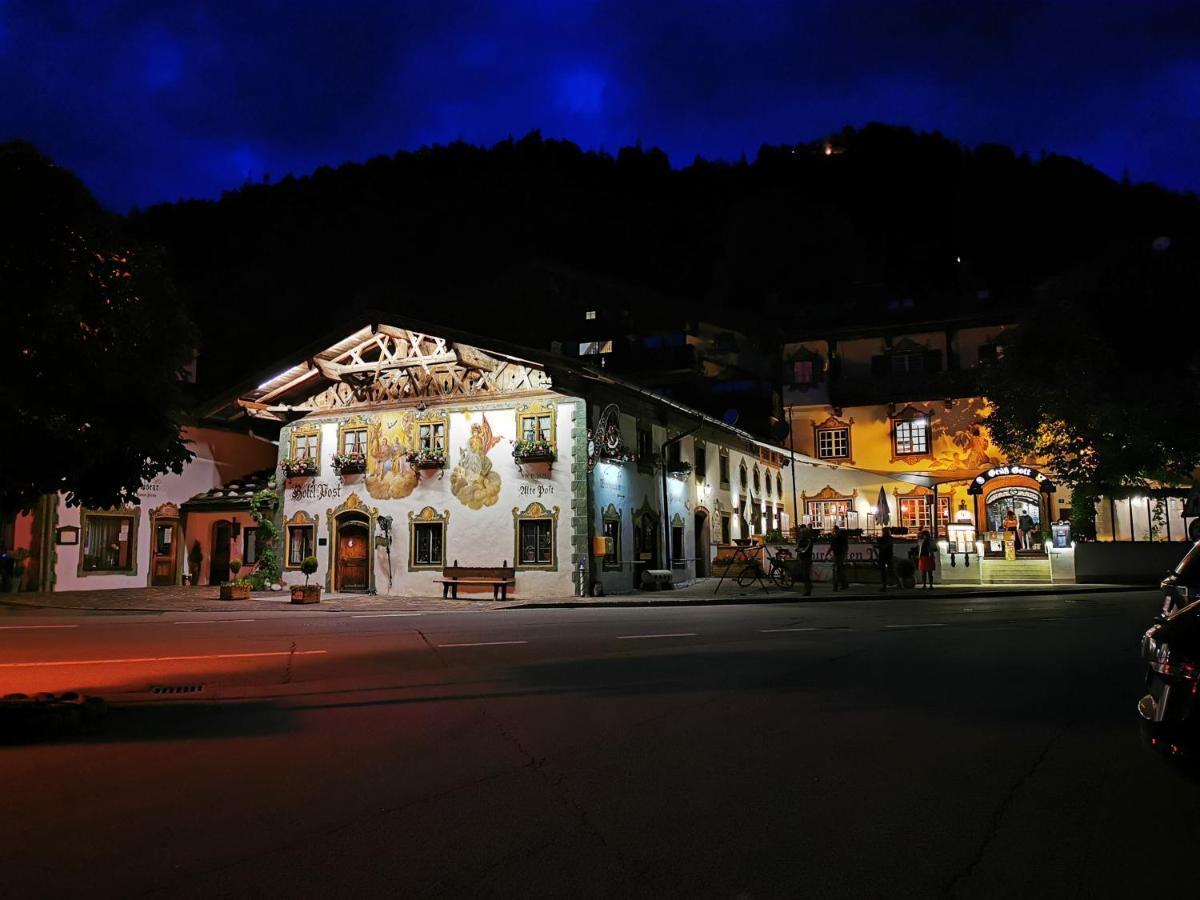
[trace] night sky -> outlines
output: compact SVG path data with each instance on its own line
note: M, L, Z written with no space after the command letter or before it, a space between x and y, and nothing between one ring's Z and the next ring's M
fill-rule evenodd
M118 211L184 196L212 197L239 184L458 139L486 144L535 130L609 152L636 141L663 148L677 167L695 158L752 158L760 144L805 141L872 120L942 132L965 143L1000 142L1036 154L1043 149L1082 158L1110 175L1200 191L1200 3L1162 0L1117 3L919 2L769 2L513 0L427 3L281 0L215 0L208 2L0 0L0 139L25 138L80 175L103 202Z

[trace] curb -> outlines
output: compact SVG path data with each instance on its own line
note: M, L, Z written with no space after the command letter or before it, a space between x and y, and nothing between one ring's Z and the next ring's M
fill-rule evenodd
M633 607L664 607L730 605L754 605L776 603L794 603L882 601L898 596L908 599L925 596L916 592L917 588L884 592L851 594L847 596L828 594L807 597L799 594L776 594L757 596L694 598L678 600L651 600L586 602L566 601L534 602L503 608L498 611L509 611L525 609L577 609ZM1052 591L998 589L994 590L957 591L937 592L928 599L976 599L1007 598L1038 595ZM1066 590L1056 589L1063 594L1098 594L1140 592L1154 589L1149 587L1126 585L1104 585Z

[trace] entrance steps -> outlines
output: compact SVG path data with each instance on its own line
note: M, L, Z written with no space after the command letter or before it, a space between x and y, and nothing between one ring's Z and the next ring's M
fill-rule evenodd
M981 584L1047 584L1053 581L1050 557L1041 558L1023 558L1015 560L995 559L984 558L981 562Z

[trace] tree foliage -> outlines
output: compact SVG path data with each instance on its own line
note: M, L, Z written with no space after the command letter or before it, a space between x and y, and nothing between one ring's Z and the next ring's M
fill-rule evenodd
M24 143L0 144L0 290L5 318L0 347L0 420L12 431L0 445L0 512L27 509L42 494L64 492L67 502L96 508L138 503L138 488L159 474L180 471L191 455L180 435L182 400L178 374L192 359L195 334L172 289L158 253L138 246L122 233L119 222L100 208L79 180Z
M1004 344L1002 357L986 374L985 391L995 408L988 421L992 436L1012 458L1044 458L1062 481L1094 491L1144 488L1151 482L1188 483L1200 463L1200 433L1195 416L1200 402L1200 340L1192 318L1200 291L1200 262L1195 241L1186 239L1113 247L1104 257L1050 282Z

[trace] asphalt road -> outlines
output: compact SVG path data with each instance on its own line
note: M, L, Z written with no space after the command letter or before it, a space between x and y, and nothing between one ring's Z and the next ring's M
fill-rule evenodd
M0 615L0 692L76 689L102 694L114 703L103 733L51 742L0 744L0 897L258 896L1126 897L1178 882L1192 896L1200 831L1200 784L1150 755L1139 742L1134 705L1142 693L1137 641L1157 606L1155 594L970 599L889 596L878 601L713 607L542 610L441 614L272 613L141 616ZM185 695L150 692L201 687Z

